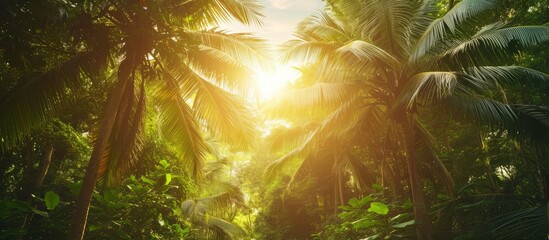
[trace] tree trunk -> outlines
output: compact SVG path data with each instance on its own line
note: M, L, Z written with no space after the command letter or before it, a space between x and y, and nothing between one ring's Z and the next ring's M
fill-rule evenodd
M133 69L135 54L128 54L127 57L120 65L118 73L118 80L113 90L108 97L107 102L98 137L96 140L89 163L87 167L79 195L76 201L76 204L70 227L68 234L68 240L74 240L83 239L92 195L96 184L98 171L101 159L103 156L109 140L117 114L117 110L120 104L125 87L130 75Z
M47 148L45 154L43 162L41 164L41 168L38 176L34 185L34 190L38 189L41 186L51 164L52 159L52 155L54 151L53 145L50 143Z
M415 133L414 128L414 120L413 115L408 115L404 127L405 131L406 151L406 157L409 175L410 189L414 206L414 212L416 224L417 240L428 240L432 239L431 234L431 223L427 211L420 179L417 160L415 156L414 137Z
M544 163L545 158L546 158L544 150L544 146L536 146L535 145L534 150L536 153L536 163L538 170L539 174L540 188L541 192L541 196L544 201L548 201L549 199L549 177L543 163Z

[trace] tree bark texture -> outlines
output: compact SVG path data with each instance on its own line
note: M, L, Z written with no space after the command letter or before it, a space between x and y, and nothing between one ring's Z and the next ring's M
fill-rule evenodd
M100 131L95 143L89 163L87 167L79 195L77 199L73 217L71 223L68 234L68 240L74 240L83 239L90 205L92 196L97 180L99 166L108 144L117 114L117 111L121 102L123 93L133 69L135 54L128 54L126 59L120 65L118 73L118 80L113 90L108 97L103 118L100 127Z
M424 194L420 180L420 176L415 152L414 139L415 131L413 115L408 115L403 127L405 136L406 146L406 155L409 177L410 190L414 207L414 213L416 225L417 240L431 240L431 223L427 211L424 196Z

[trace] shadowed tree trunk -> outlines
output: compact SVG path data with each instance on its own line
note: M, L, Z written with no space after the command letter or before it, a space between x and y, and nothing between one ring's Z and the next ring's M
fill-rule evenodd
M135 55L129 52L126 59L120 65L118 73L118 80L113 90L110 94L107 101L105 112L101 123L99 135L95 142L93 151L88 164L79 195L77 199L74 213L68 235L69 240L83 239L92 195L97 181L98 171L101 159L105 152L113 127L117 114L117 110L121 102L124 90L129 81L131 73L133 70Z
M536 151L536 164L538 169L539 175L540 186L541 196L544 201L548 201L549 199L549 177L547 173L546 169L544 166L544 161L546 157L546 155L544 151L544 146L535 146L533 151Z
M42 164L41 162L41 166L39 174L36 179L34 186L34 190L38 189L41 186L51 164L52 158L52 157L54 150L53 144L50 143L47 147L46 149L44 158Z
M417 161L415 156L414 133L415 135L413 114L411 114L405 118L407 118L403 126L406 144L406 157L409 176L410 190L414 207L414 212L416 223L417 240L431 240L431 223L427 211L425 203L423 190L421 185Z

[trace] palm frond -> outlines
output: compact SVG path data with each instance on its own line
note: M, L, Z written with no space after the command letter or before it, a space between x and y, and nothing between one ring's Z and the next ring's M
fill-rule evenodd
M225 90L243 95L246 98L250 98L254 96L258 87L252 76L252 70L244 66L239 62L227 54L216 49L209 48L205 46L198 50L189 52L189 61L188 65L195 71L199 73L211 82Z
M431 104L435 101L447 98L453 95L458 94L472 95L485 93L493 87L486 82L458 72L422 72L411 77L401 91L396 101L397 105L392 107L401 106L405 106L409 109L416 106L416 102L419 101L424 104Z
M91 76L96 75L107 65L108 52L102 51L91 51L78 54L35 78L25 79L20 80L18 85L15 88L0 99L0 108L2 112L0 119L0 150L6 150L20 142L31 133L32 129L42 123L56 110L61 109L62 105L66 104L71 101L71 93L84 86L85 75Z
M344 1L341 5L343 11L349 15L348 18L353 22L361 36L361 39L368 40L379 47L399 59L402 53L406 53L409 46L409 41L408 28L413 15L413 1Z
M123 180L131 174L135 167L139 165L141 159L140 155L144 142L144 120L146 116L146 98L144 81L142 80L138 95L132 102L124 103L128 108L123 117L111 136L112 139L109 147L108 160L106 158L102 159L100 166L104 161L108 161L108 166L106 170L104 177L101 171L98 172L98 177L103 179L107 186L112 186L116 184L120 184ZM133 88L128 88L132 93L133 94Z
M516 114L509 105L491 99L476 95L471 95L455 94L443 101L440 105L442 109L446 109L449 113L457 119L461 119L476 124L486 124L494 126L504 126L509 124L515 122L517 118Z
M358 40L350 42L343 46L339 47L336 51L341 57L343 61L353 65L359 64L362 62L366 62L370 64L370 66L378 66L378 68L382 68L384 66L389 67L394 69L398 64L397 59L390 54L384 50L373 44L364 41Z
M268 174L272 176L273 174L277 173L285 167L293 160L297 158L303 159L317 147L321 141L323 141L333 133L338 133L350 122L357 115L357 111L362 108L358 107L360 99L361 98L357 96L352 98L346 103L342 105L327 117L307 138L302 144L285 155L269 164L265 171Z
M210 10L214 16L218 19L220 19L226 22L233 19L237 20L244 24L249 24L258 26L262 25L263 19L262 9L262 5L258 1L254 0L214 0L210 6Z
M444 165L438 156L435 150L434 143L434 138L424 126L416 118L414 121L415 129L414 133L415 135L414 139L416 140L415 145L416 145L418 158L424 160L425 162L431 169L430 173L434 173L436 175L446 191L449 197L453 198L454 188L454 182L452 177L450 173Z
M431 0L423 0L420 5L417 6L412 17L411 23L408 29L410 37L410 44L417 44L417 42L426 31L434 19L433 16L438 10L435 5L435 1Z
M410 109L418 109L432 107L440 107L440 109L448 112L457 118L463 119L480 124L486 124L499 126L503 126L515 121L516 116L512 109L507 105L483 96L488 92L494 89L494 86L484 81L465 74L453 72L425 72L413 76L397 97L396 105L392 106L391 111L398 110L399 106L404 106Z
M246 233L244 229L237 225L220 218L212 216L209 216L207 221L206 224L211 228L216 230L219 235L224 236L231 238L241 237L246 235Z
M203 120L206 127L211 133L216 135L226 142L234 146L243 147L248 147L254 143L256 134L255 125L255 115L251 108L234 94L225 91L202 79L194 79L200 81L198 90L196 93L193 104L193 109L196 115L199 119Z
M188 27L193 27L196 29L201 29L224 23L228 23L235 20L247 25L254 25L258 26L262 25L264 16L262 12L263 10L262 6L256 0L213 0L211 1L184 1L174 6L172 12L175 16L181 18L190 23Z
M293 148L298 147L299 143L303 142L310 133L315 130L318 124L310 122L302 125L293 126L289 128L281 127L271 130L270 134L264 139L266 145L270 152L275 153L288 150L288 148Z
M439 41L444 40L453 34L459 32L459 26L463 23L469 20L479 14L493 8L497 5L497 1L493 0L463 0L457 4L442 17L432 22L428 29L424 33L417 44L408 61L411 62L415 62L431 50L432 47L436 45Z
M169 73L165 72L163 78L166 82L165 86L159 89L156 94L158 105L160 109L162 133L164 135L173 142L176 143L183 157L184 162L189 168L196 179L201 177L206 155L210 151L208 148L199 125L196 121L192 110L184 100L177 84L173 78Z
M457 46L451 49L446 53L441 56L441 58L449 58L450 61L455 62L472 62L473 64L483 62L481 61L489 55L491 60L502 55L504 56L510 52L516 51L519 48L524 48L534 46L541 43L549 41L549 26L521 26L502 28L501 29L499 24L493 24L482 29L469 40L463 42Z
M250 69L259 69L257 68L269 69L271 65L271 61L268 57L267 53L268 47L265 41L245 33L228 33L214 29L207 31L194 31L185 33L194 38L198 39L200 44L224 53Z
M304 64L304 65L316 62L324 62L331 58L335 57L335 51L338 47L338 45L334 43L328 42L319 41L305 42L301 40L290 40L283 45L282 49L284 53L282 56L282 62L292 64Z
M492 235L493 239L503 240L520 239L531 239L542 240L546 239L549 232L548 209L549 204L541 204L541 205L512 212L500 215L495 217L490 221L489 228Z
M320 112L325 113L333 110L346 103L347 101L360 93L361 89L360 84L350 83L316 83L309 87L288 90L283 93L282 96L275 100L266 104L265 109L269 114L286 117L293 117L307 115L315 115L315 112ZM288 106L292 106L292 108L288 108Z
M344 29L343 29L341 24L334 18L324 11L320 11L306 18L298 24L297 30L295 34L297 38L307 41L316 41L339 42L349 42L352 38L348 32Z
M367 166L361 159L356 157L352 154L346 154L345 166L351 173L355 183L355 187L363 192L376 183L376 178L375 174L370 167Z
M520 66L485 66L483 67L472 67L465 70L467 74L483 81L505 85L511 85L520 86L524 85L531 86L535 86L541 82L549 82L549 75L539 71L533 69Z
M549 140L549 107L542 106L524 105L520 105L511 105L517 116L517 120L512 124L510 124L508 129L511 136L516 138L522 141L535 143L538 144L546 144Z
M450 236L455 237L460 236L460 239L470 239L474 236L482 236L483 238L492 239L489 230L494 220L499 215L535 206L538 202L533 199L518 195L496 194L474 194L476 195L461 196L441 204L434 207L433 215L434 225L434 237L442 238Z

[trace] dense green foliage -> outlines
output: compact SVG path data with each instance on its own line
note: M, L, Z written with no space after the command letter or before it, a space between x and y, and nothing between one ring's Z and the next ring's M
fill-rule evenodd
M18 0L0 2L0 192L0 239L312 239L317 240L394 239L547 239L549 235L549 44L549 1L545 0L324 0L325 8L301 21L296 30L296 38L282 45L280 63L269 58L267 42L247 33L230 33L218 28L220 24L235 20L244 24L261 25L264 16L258 0ZM267 71L272 64L290 64L301 72L301 76L270 100L258 98L256 72Z

